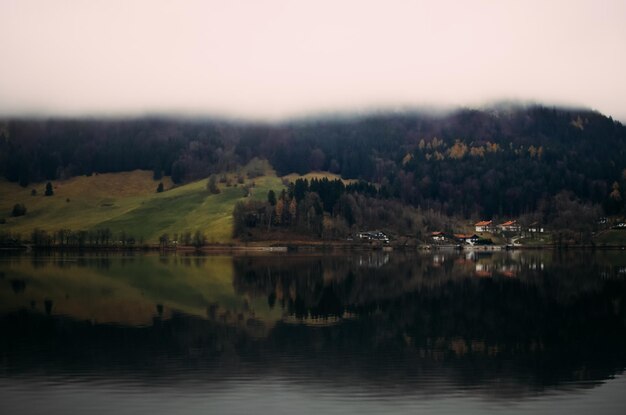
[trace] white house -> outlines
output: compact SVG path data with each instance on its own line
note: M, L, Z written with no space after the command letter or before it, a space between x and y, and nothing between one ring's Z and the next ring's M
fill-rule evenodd
M491 232L494 230L493 225L491 220L487 221L480 221L475 224L475 231L478 232Z
M480 238L476 235L474 234L468 235L470 234L455 234L454 237L461 242L470 245L474 245L478 242Z
M366 231L358 233L358 237L363 240L368 240L381 241L385 243L389 243L389 239L387 235L384 233L380 231Z
M434 241L441 242L445 241L446 237L446 235L442 232L433 232L432 231L431 236Z
M542 233L544 232L544 228L537 222L534 222L529 225L528 230L529 233Z
M520 225L514 220L510 220L512 221L507 221L503 223L498 225L498 229L503 232L519 232L521 229Z

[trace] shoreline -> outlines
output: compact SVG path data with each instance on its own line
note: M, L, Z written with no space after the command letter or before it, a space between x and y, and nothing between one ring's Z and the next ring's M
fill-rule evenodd
M294 241L290 242L278 241L255 241L223 244L218 243L205 245L200 247L187 246L162 247L157 244L138 246L60 246L38 247L27 244L12 246L0 246L0 251L5 253L16 252L76 251L85 252L152 252L175 253L205 253L234 252L275 253L300 252L332 252L381 251L385 252L398 251L404 252L409 251L422 252L429 251L492 252L526 250L625 250L626 246L620 245L602 245L582 244L557 246L553 244L525 246L521 245L448 245L418 244L401 244L359 243L339 241Z

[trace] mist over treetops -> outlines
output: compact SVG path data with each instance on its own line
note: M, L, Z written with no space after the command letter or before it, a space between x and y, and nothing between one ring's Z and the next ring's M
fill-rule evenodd
M622 210L621 190L626 179L625 126L595 111L536 106L500 107L482 110L462 109L443 114L420 112L392 113L296 120L280 123L264 123L158 117L127 119L6 119L0 123L0 163L2 176L25 187L32 182L64 179L79 175L142 169L168 176L178 184L237 169L254 158L267 159L279 175L317 171L327 171L341 175L345 179L357 179L375 184L379 197L395 199L410 205L463 216L519 215L537 210L542 202L564 191L583 202L602 205L608 214Z

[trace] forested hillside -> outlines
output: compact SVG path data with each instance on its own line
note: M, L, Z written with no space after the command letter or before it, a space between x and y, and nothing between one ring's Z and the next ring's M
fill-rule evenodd
M361 179L377 185L377 198L396 200L417 207L465 217L517 216L545 209L557 195L568 191L570 199L601 206L609 214L619 213L624 208L620 191L626 186L626 127L596 112L534 106L498 108L487 110L461 110L443 115L412 113L372 115L349 118L304 120L275 124L206 120L179 120L162 118L115 120L5 120L0 123L0 167L5 178L25 186L36 181L63 179L79 175L140 169L153 170L155 178L170 174L174 183L184 183L225 171L232 171L256 157L268 159L279 175L322 170L339 174L345 179Z

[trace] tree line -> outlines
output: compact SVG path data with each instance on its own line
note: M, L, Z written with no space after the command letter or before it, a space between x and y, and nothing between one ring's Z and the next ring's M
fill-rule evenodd
M433 211L423 211L381 194L378 189L369 183L361 182L346 184L340 179L331 180L327 178L307 180L301 178L290 184L278 194L270 190L265 201L251 199L237 203L233 211L234 237L245 239L260 233L265 237L272 230L285 231L306 236L325 239L341 239L355 236L360 230L382 228L400 235L407 236L414 240L422 238L428 226L443 226L451 228L450 218L445 218Z
M6 120L0 124L0 169L5 178L25 186L32 181L61 179L77 175L145 169L153 170L155 179L169 174L177 184L237 169L256 157L268 160L279 175L323 170L339 174L345 179L363 180L376 186L378 197L397 200L411 207L465 217L517 216L536 212L543 201L565 191L583 202L599 206L608 214L623 214L625 206L621 194L626 184L626 127L594 111L531 106L474 110L465 109L441 115L420 113L380 114L340 119L301 120L275 124L161 119L109 120Z

